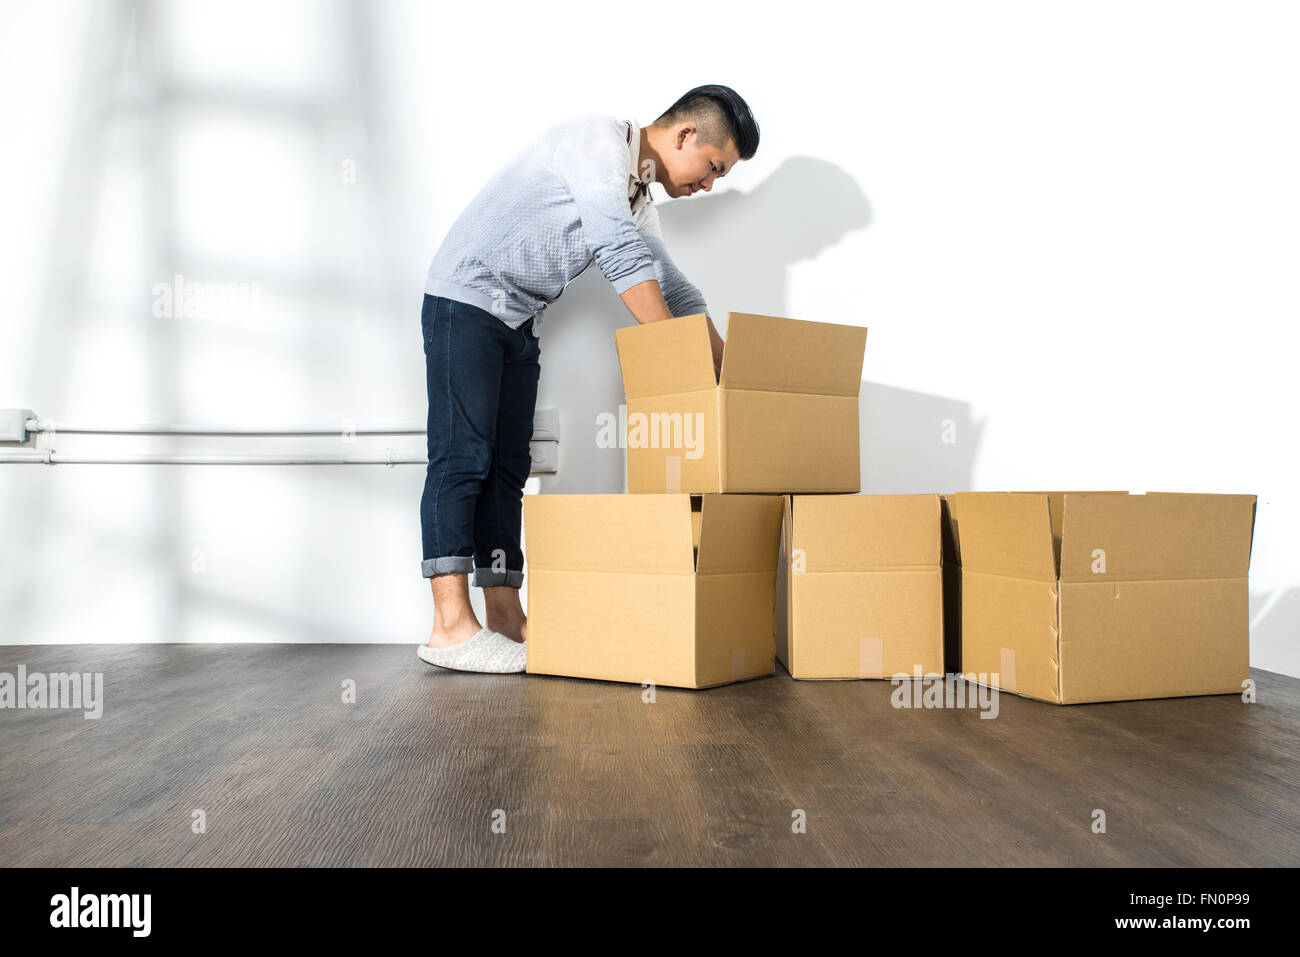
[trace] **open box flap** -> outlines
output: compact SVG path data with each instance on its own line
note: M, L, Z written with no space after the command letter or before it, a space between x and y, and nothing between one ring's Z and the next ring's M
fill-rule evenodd
M783 497L774 495L706 494L702 496L700 543L696 567L700 574L754 571L775 573L779 548L783 511Z
M851 494L847 495L802 495L794 498L793 542L795 547L803 550L806 571L870 571L906 568L940 567L941 557L939 496L930 494L898 495Z
M1129 495L1128 490L1095 490L1041 491L1035 490L1034 494L1043 494L1048 496L1052 530L1054 552L1057 569L1060 568L1061 545L1064 498L1065 494Z
M691 574L693 570L691 503L688 494L587 495L545 494L523 496L527 561L530 568L614 572Z
M860 388L867 328L749 314L729 313L720 384L725 388L815 394L857 396Z
M960 492L947 496L963 570L1055 583L1057 578L1048 497L1043 493L993 492Z
M706 315L701 313L692 315L616 329L616 342L626 398L631 399L716 388L717 382L714 371Z
M1247 576L1256 496L1244 495L1150 492L1144 495L1065 494L1060 577L1064 581L1144 580L1181 580L1243 577Z

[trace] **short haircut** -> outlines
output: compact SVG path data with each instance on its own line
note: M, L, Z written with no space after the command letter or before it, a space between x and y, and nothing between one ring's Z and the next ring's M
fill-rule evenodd
M730 139L735 143L740 159L749 160L755 155L759 142L759 128L748 105L732 88L721 85L707 85L694 88L682 96L653 123L662 129L689 120L696 128L700 142L721 149Z

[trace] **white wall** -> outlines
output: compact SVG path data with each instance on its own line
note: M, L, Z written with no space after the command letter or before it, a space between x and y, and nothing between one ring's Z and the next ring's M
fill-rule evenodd
M426 407L417 320L425 265L456 215L506 155L555 118L585 108L631 115L646 124L690 85L724 81L748 99L762 127L761 151L706 195L660 206L670 249L722 320L729 309L869 326L864 384L864 490L883 491L1091 487L1256 493L1260 499L1251 573L1254 666L1300 676L1300 571L1285 544L1300 537L1300 501L1290 425L1297 345L1300 170L1300 14L1288 3L813 3L720 9L597 4L336 4L304 3L8 4L4 7L0 246L0 402L61 420L312 423L421 423ZM0 641L421 641L432 619L427 582L418 576L421 467L273 468L0 465ZM546 315L540 404L562 410L561 473L540 483L545 491L622 491L622 454L595 446L595 416L622 401L612 331L631 320L594 265ZM202 319L153 317L151 287L175 275L258 284L258 308ZM958 422L957 446L939 444L940 421ZM422 442L379 440L363 447L422 450ZM61 451L101 446L64 435ZM355 161L356 183L341 182L346 160Z

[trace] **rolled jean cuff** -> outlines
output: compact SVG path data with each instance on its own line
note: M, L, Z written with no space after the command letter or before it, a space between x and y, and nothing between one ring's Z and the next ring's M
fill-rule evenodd
M498 572L488 568L474 567L471 583L477 587L507 586L521 589L523 580L523 570L509 570Z
M422 577L430 577L441 574L450 573L471 573L474 569L474 560L472 556L448 556L422 560Z

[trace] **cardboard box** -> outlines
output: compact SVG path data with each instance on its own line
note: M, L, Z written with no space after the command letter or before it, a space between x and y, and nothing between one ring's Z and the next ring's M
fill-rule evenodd
M859 327L730 312L720 380L714 377L706 315L700 314L618 329L616 339L626 397L628 489L631 493L723 493L852 492L860 491L858 399L867 329Z
M795 679L889 678L900 672L912 677L919 666L922 675L944 674L943 583L941 563L942 504L938 495L792 495L784 497L783 532L778 565L776 655Z
M1249 673L1248 571L1257 498L1252 495L1098 492L958 493L946 497L961 570L961 671L1001 690L1060 704L1241 692Z
M779 496L658 494L638 495L546 495L525 495L523 507L529 578L527 672L699 689L774 673L775 578L783 502Z

